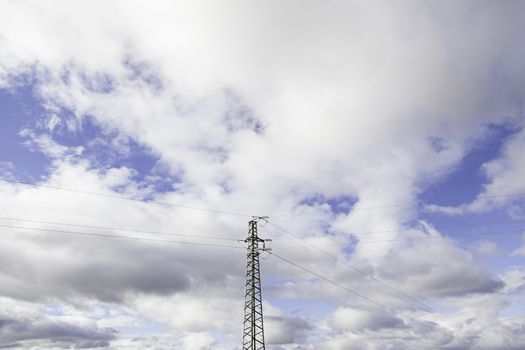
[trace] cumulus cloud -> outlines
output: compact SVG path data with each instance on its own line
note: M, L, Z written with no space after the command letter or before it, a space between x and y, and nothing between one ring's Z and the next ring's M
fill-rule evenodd
M2 347L16 347L25 344L47 344L61 348L95 348L104 347L109 345L109 341L114 339L116 334L111 330L85 329L80 327L60 322L20 320L15 320L2 318L0 335L2 336Z
M519 291L525 287L525 269L518 267L511 267L502 277L506 284L507 288L509 292Z
M481 241L476 244L475 249L479 254L487 255L491 256L499 254L501 252L500 249L496 243L489 241Z
M13 238L1 248L4 269L0 273L4 294L32 299L48 296L65 298L79 294L108 301L120 301L127 292L170 294L190 288L189 269L201 269L194 265L194 258L191 251L186 251L177 246L145 241L121 240L115 239L111 242L90 237L65 233L59 231L87 232L91 234L108 234L126 236L126 232L117 232L93 228L78 228L59 225L48 224L29 222L4 220L1 229L4 236ZM74 206L79 219L84 215L96 221L85 220L84 224L99 224L98 219L103 212L111 213L114 203L87 196L82 199L72 193L23 187L16 194L3 187L4 197L12 196L15 206L29 208L41 218L52 218L60 222L73 221L55 213L70 213ZM112 171L104 174L87 172L85 166L69 166L55 172L55 179L59 184L63 178L74 178L86 186L92 181L100 191L106 178L106 186L114 186L122 181L127 182L126 172ZM125 217L133 217L136 224L142 221L151 226L151 215L162 214L163 210L148 213L145 204L127 205L128 214L119 213ZM146 233L133 236L146 239L177 240L173 237L162 235L154 237ZM2 210L2 217L20 217L18 209L14 208ZM225 264L230 259L220 251L212 250L203 263L213 256L226 256ZM51 209L46 210L46 201L52 198L58 204ZM42 202L30 200L37 193L43 193ZM181 235L178 241L184 241L193 235L189 231L187 236ZM131 224L127 220L116 225L124 228ZM181 234L185 232L171 228L164 231ZM41 282L34 286L34 275L38 276ZM112 219L106 222L110 228ZM144 229L155 229L144 225ZM203 279L210 272L204 272ZM232 239L240 237L235 234ZM210 282L216 281L215 276ZM216 265L218 271L222 268Z
M514 256L525 256L525 243L521 245L523 246L514 249L511 253L511 255ZM525 242L525 233L522 236L522 241Z
M358 332L367 330L376 331L383 329L396 328L405 328L406 326L403 321L403 320L393 315L386 312L378 312L345 308L337 309L333 314L333 320L334 328L337 329L350 330L354 332Z
M521 59L525 51L519 33L524 33L523 2L463 2L452 5L417 1L360 3L331 1L191 2L158 1L149 7L138 1L93 1L84 3L32 1L4 1L0 6L0 86L15 93L20 86L30 86L33 98L43 111L20 132L30 150L45 154L50 163L38 180L41 185L82 190L74 192L1 183L0 192L5 205L0 210L1 217L33 219L181 234L189 241L204 243L203 235L235 240L245 236L249 214L283 214L277 221L313 244L327 245L324 250L349 264L343 264L322 253L275 244L275 248L305 266L395 309L393 313L375 312L366 301L337 288L269 258L262 269L271 282L270 295L329 303L329 316L289 317L274 312L268 320L268 339L282 347L308 347L306 334L319 324L326 333L314 344L321 349L410 349L419 346L449 349L519 347L522 339L508 340L523 327L519 322L502 323L498 316L504 303L496 302L486 323L463 318L460 306L452 316L435 315L418 322L421 310L406 295L429 301L460 300L498 294L512 278L497 276L437 231L419 229L418 195L432 183L447 176L484 136L487 126L509 123L523 129L521 105L525 82ZM0 248L0 293L14 299L43 303L51 299L65 304L94 299L130 309L177 332L176 339L145 335L113 341L116 335L94 327L91 332L56 324L6 320L3 330L27 324L26 340L43 329L50 334L65 334L68 328L91 347L111 341L118 348L230 348L239 342L245 257L241 249L210 249L142 241L111 240L63 233L60 225L2 219L5 242ZM501 155L482 166L488 181L475 201L458 208L434 208L441 212L480 213L499 206L519 214L520 200L496 195L523 191L523 142L525 133L522 129L508 141ZM131 142L146 151L161 174L129 164L114 164L113 159L132 157ZM63 135L82 135L90 126L100 135L78 146L63 143ZM149 200L187 207L215 208L248 215L230 216L155 204ZM366 244L356 232L381 231L382 244ZM399 244L392 240L432 236L432 243ZM6 177L16 177L16 164L1 161L0 170ZM147 200L142 202L95 197L87 191ZM166 176L172 185L161 191L147 181ZM479 336L485 329L501 332L495 341ZM262 230L266 235L287 236L267 226ZM91 227L89 233L102 234L116 231ZM347 203L344 212L334 209L336 201ZM150 239L153 234L134 232L134 237ZM466 310L471 319L481 307ZM384 280L395 289L376 281Z
M502 281L487 270L476 264L468 254L445 240L435 240L431 244L417 242L409 248L392 250L385 258L385 264L381 266L380 276L390 279L394 279L406 290L413 294L444 296L463 295L471 293L491 293L501 289L504 285ZM450 258L454 261L453 265L447 264Z
M483 187L483 189L471 203L467 203L456 207L445 207L434 205L428 205L427 210L434 212L439 212L452 215L458 215L468 213L483 213L498 208L505 207L509 212L514 214L519 217L519 213L522 211L523 201L522 195L525 190L525 181L522 175L525 170L525 159L521 151L525 145L525 130L523 122L518 125L524 129L514 135L506 142L501 156L484 164L482 168L487 177L488 181Z
M38 305L22 304L10 299L2 297L2 307L0 311L0 347L5 348L31 348L31 346L46 346L58 348L76 349L108 347L111 341L116 338L116 330L109 328L99 328L95 322L81 318L75 318L49 317Z
M308 321L301 318L295 317L270 316L265 318L266 337L269 344L280 344L301 343L303 342L307 332L313 328L311 324Z

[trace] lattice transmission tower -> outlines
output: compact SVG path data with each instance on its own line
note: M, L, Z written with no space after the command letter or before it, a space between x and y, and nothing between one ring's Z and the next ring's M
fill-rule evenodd
M268 217L254 217L249 222L249 229L248 236L244 241L247 245L246 293L245 294L243 344L242 350L265 350L262 301L261 284L259 256L261 252L270 250L270 248L266 248L265 243L272 240L264 240L258 237L257 228L258 221L262 220L267 221ZM262 247L258 246L261 242Z

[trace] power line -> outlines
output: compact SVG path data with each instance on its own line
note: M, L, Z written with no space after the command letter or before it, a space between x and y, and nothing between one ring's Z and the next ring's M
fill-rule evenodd
M274 253L273 251L268 251L269 254L278 258L281 260L286 262L296 267L317 277L323 280L344 290L347 292L364 299L376 305L384 308L387 310L391 311L389 307L368 297L345 286L330 279L329 279L322 275L306 268L294 262L279 255Z
M305 245L311 248L316 249L325 255L330 257L344 264L354 271L373 281L382 285L394 291L405 299L413 302L421 306L428 311L434 311L431 307L409 295L399 290L387 283L353 266L346 261L341 259L318 247L310 244L306 242L300 238L296 235L273 223L274 222L269 221L270 224L295 238Z
M504 197L512 197L525 196L525 193L508 193L506 194L487 195L479 196L476 197L472 200L481 199L495 198ZM430 205L432 205L431 203Z
M298 264L292 261L274 253L273 251L268 251L269 254L276 257L285 262L290 264L323 280L326 282L331 284L349 293L364 299L378 306L383 308L390 313L395 314L395 311L389 307L368 297L349 288L328 278ZM455 336L455 338L467 345L471 344L458 336Z
M371 244L376 243L397 242L401 242L419 240L435 239L452 238L459 236L471 236L473 237L481 235L507 234L518 233L522 233L524 230L508 230L506 231L497 231L489 232L457 234L451 235L429 236L419 237L403 238L383 240L364 240L366 241L359 240L358 243L364 243ZM318 249L319 247L328 246L337 246L341 243L328 243L321 245L310 245L310 247ZM276 241L276 239L273 240Z
M353 208L349 210L351 211L358 211L367 210L382 209L393 208L410 207L414 205L415 204L394 204L392 205L371 206L369 207ZM292 213L290 214L281 214L271 215L271 217L286 217L297 216L301 216L312 215L309 213Z
M201 211L219 214L229 215L236 216L251 217L251 215L243 213L206 208L189 206L165 202L155 201L151 201L129 197L112 194L102 193L76 189L53 186L48 185L38 184L15 180L8 179L4 178L0 178L0 181L34 187L46 188L47 189L77 193L97 196L101 197L125 200L140 202L172 207L182 209Z
M242 213L209 208L187 206L179 204L149 200L135 198L112 194L95 192L83 190L62 187L32 183L4 178L0 178L0 181L28 186L45 188L54 190L85 194L109 198L156 204L163 206L168 206L182 209L202 211L220 214L247 217L251 217L252 215L246 213ZM351 211L355 211L379 209L391 208L410 207L418 204L419 203L413 204L395 204L374 206L357 208L352 208ZM479 196L473 199L480 199L507 197L516 197L525 196L525 193L510 193L506 194ZM289 214L280 214L272 215L272 217L284 217L295 216L312 215L308 213L293 213ZM418 205L428 206L437 204L423 204Z
M359 241L359 243L374 243L395 242L409 241L420 240L432 239L449 238L453 238L459 236L471 236L473 237L482 235L505 234L518 233L522 233L524 230L510 230L506 231L500 231L486 232L476 233L458 234L447 236L430 236L418 237L406 238L386 240L375 240Z
M177 244L190 245L208 247L232 248L237 249L243 249L239 246L217 245L219 244L205 243L193 242L158 239L138 237L115 235L109 234L93 233L73 231L59 230L28 227L9 225L0 224L0 227L27 230L68 234L74 234L79 235L90 236L119 239L136 240L153 242L157 242Z
M373 206L365 207L351 208L350 211L354 211L371 210L377 209L400 208L405 207L420 206L424 207L429 206L436 206L441 207L441 205L435 204L430 204L417 202L410 204L407 203L403 204L394 204ZM525 196L525 193L509 193L505 194L487 195L482 196L478 196L474 198L471 202L478 199L502 198L509 197L518 197ZM293 213L289 214L276 214L270 216L272 217L282 217L299 216L312 215L309 213Z
M520 223L524 223L525 220L508 220L506 221L501 221L487 222L467 224L457 225L448 226L447 229L456 228L469 227L473 227L493 225L502 225ZM362 232L352 232L346 233L353 235L371 235L385 233L408 233L412 231L409 229L389 229L387 230L366 231ZM314 236L320 233L305 233L305 235ZM273 240L280 240L280 238L276 238Z
M112 231L118 231L138 233L154 234L172 236L184 237L216 240L235 241L239 240L226 237L184 234L164 232L144 230L140 230L124 228L120 228L103 226L98 226L81 224L67 223L26 219L17 218L9 217L0 217L0 220L8 220L26 222L44 224L52 225L69 226L96 229Z

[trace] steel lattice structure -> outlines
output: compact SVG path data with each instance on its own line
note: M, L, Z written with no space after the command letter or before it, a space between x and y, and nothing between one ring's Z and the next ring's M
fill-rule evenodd
M261 251L265 251L270 250L265 247L265 240L258 237L257 228L257 222L261 219L266 220L266 217L254 217L249 223L249 231L248 236L244 241L247 245L246 293L245 294L243 344L242 350L265 350L263 319L261 284L259 256ZM259 243L262 243L262 247L259 247Z

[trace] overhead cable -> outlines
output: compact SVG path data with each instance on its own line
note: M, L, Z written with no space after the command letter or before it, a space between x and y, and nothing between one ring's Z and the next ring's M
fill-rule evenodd
M329 279L322 275L298 264L273 252L274 251L268 251L269 254L276 257L281 260L315 276L339 288L344 290L349 293L359 297L368 301L376 305L384 308L390 311L392 310L387 306L370 298L343 285L330 279Z
M70 192L90 195L102 197L146 203L154 204L162 206L167 206L176 208L183 209L207 212L218 214L247 217L251 217L252 215L241 213L229 211L208 208L188 206L184 205L171 203L167 202L153 201L124 196L108 193L102 193L83 190L40 184L31 183L17 180L13 180L4 178L0 178L0 181L28 186L37 187L60 191L65 191Z
M416 202L417 203L410 203L381 205L364 207L351 208L350 211L357 211L368 210L381 209L398 208L418 206L424 207L429 206L436 206L440 207L441 205ZM498 198L513 197L520 197L525 196L525 193L505 193L507 194L484 195L473 198L473 200L482 199ZM284 217L297 216L312 215L309 213L292 213L288 214L277 214L269 215L272 217Z
M24 222L44 224L53 225L66 226L87 228L94 229L113 231L130 232L137 233L152 234L172 236L183 237L206 239L215 240L234 241L238 241L238 239L228 238L230 237L213 236L197 235L177 233L142 230L133 229L125 228L121 228L102 226L89 225L73 223L66 223L50 221L45 221L29 219L18 218L8 217L0 217L0 220L7 220Z
M269 221L270 224L288 234L292 236L306 246L317 250L333 259L342 263L347 266L354 271L373 281L382 285L392 290L402 297L406 300L410 301L417 304L423 308L428 311L434 311L431 307L409 295L401 291L387 283L357 268L350 264L346 261L314 245L312 245L305 241L300 237L288 231L282 227L275 224L271 221Z
M39 228L0 224L0 227L27 230L68 234L109 238L131 240L135 240L153 242L170 243L174 244L189 245L207 247L214 247L227 248L242 249L242 247L238 246L219 245L217 244L196 242L170 240L149 238L129 236L124 236L118 235L87 232L70 231Z

